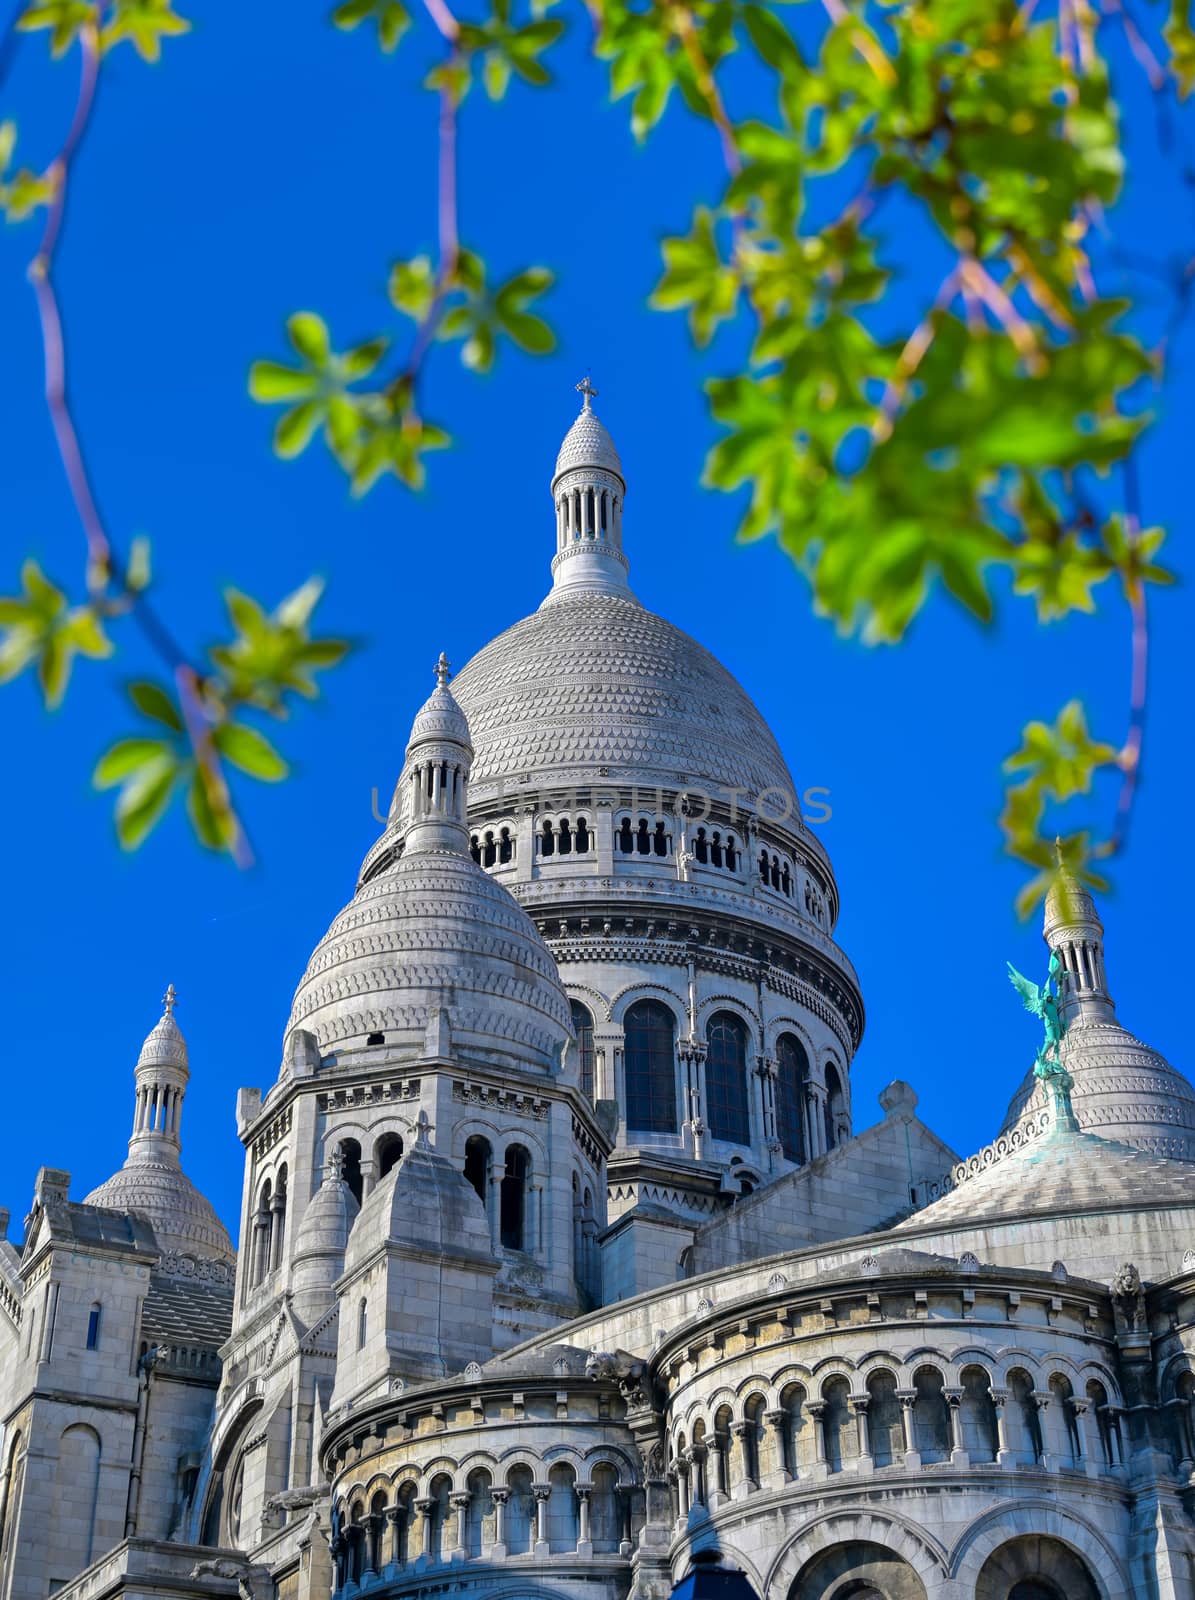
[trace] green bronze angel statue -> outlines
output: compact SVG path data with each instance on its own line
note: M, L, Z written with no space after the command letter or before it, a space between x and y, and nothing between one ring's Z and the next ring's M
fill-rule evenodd
M1034 1070L1038 1079L1047 1079L1064 1073L1061 1057L1061 1043L1066 1031L1066 1025L1060 1014L1060 1003L1066 972L1057 950L1051 953L1046 983L1040 986L1028 979L1008 962L1010 980L1028 1011L1041 1019L1045 1036L1035 1061Z

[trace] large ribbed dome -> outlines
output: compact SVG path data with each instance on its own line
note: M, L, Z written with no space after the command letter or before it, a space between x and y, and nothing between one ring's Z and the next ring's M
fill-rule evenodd
M793 782L785 762L759 711L729 672L688 635L628 597L582 592L555 594L543 607L487 644L454 679L453 690L467 714L475 748L471 787L474 799L483 798L501 783L563 784L632 781L642 786L686 784L747 792L751 801L769 787L792 796Z
M288 1029L303 1028L314 1033L322 1050L365 1045L370 1034L384 1034L386 1044L421 1052L434 1011L445 1011L455 1052L484 1061L502 1050L547 1064L571 1033L569 1010L554 962L527 915L506 890L466 856L446 851L405 855L362 886L316 948L294 998Z

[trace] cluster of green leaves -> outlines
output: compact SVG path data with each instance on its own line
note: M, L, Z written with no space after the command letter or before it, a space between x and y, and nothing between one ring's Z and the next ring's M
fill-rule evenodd
M258 726L245 719L245 712L262 712L285 719L295 697L317 698L316 674L339 663L351 647L344 639L312 637L310 619L324 586L313 578L267 613L257 601L234 589L224 591L232 635L208 650L208 668L200 679L184 675L170 686L151 680L129 683L127 695L144 724L137 732L114 743L97 762L93 780L100 789L117 788L115 815L118 838L125 848L136 848L165 813L174 797L184 793L190 821L200 841L212 849L230 851L240 831L225 775L228 767L262 782L279 782L289 775L288 763Z
M426 471L424 456L451 443L445 430L422 415L415 403L416 368L409 357L386 378L378 370L388 355L396 355L395 340L383 334L343 352L335 352L326 323L313 312L299 312L287 319L287 335L300 363L296 366L262 360L251 366L249 392L260 403L288 405L274 429L274 449L286 460L303 452L318 433L350 479L354 495L364 494L387 472L414 489L423 485ZM556 343L550 326L528 307L552 286L552 275L544 268L524 269L495 287L489 287L483 262L472 251L458 250L452 272L440 275L425 254L393 265L388 292L395 308L413 321L417 348L428 339L459 342L462 365L478 373L490 370L503 338L529 353L547 353Z
M140 680L127 685L128 700L143 722L137 732L107 748L93 771L96 788L116 789L115 818L118 839L125 848L137 847L181 793L197 838L205 845L244 858L242 829L230 793L230 771L273 783L288 776L287 763L252 717L286 717L294 700L318 696L317 674L339 663L350 647L346 640L313 636L310 623L323 583L312 578L270 612L236 589L225 590L230 635L210 648L200 668L187 661L150 604L151 569L148 540L132 539L126 562L118 561L92 507L83 599L77 603L30 558L22 567L20 593L0 599L0 684L29 672L36 678L45 706L52 710L62 704L77 658L106 659L116 653L111 629L123 619L141 620L145 634L171 669L168 681ZM16 19L21 32L48 31L51 55L62 58L77 43L99 62L114 46L129 42L145 62L159 60L162 40L190 30L168 0L36 0ZM67 153L61 153L39 174L26 167L12 171L17 125L0 121L0 209L11 223L23 221L41 208L61 203ZM295 344L315 371L330 358L307 320L294 333ZM376 364L380 350L369 359L359 351L336 369L339 382L349 383ZM76 112L76 127L89 115L91 99L83 94ZM301 417L290 424L292 439L316 424ZM35 269L44 280L52 264L39 254ZM383 34L394 20L383 16Z

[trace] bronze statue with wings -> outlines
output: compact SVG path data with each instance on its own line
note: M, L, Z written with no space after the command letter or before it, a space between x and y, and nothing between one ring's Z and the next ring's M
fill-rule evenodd
M1061 1043L1066 1031L1066 1025L1060 1014L1061 989L1067 974L1057 950L1051 952L1046 983L1040 986L1028 979L1008 962L1010 980L1028 1011L1041 1019L1045 1036L1035 1061L1035 1074L1042 1079L1061 1074L1064 1070L1061 1059Z

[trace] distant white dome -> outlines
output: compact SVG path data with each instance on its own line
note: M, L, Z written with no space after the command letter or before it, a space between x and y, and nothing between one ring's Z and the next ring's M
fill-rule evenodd
M149 1221L162 1251L183 1253L233 1263L236 1257L229 1234L210 1203L177 1166L140 1161L125 1166L84 1198L84 1204L125 1212L135 1212Z

